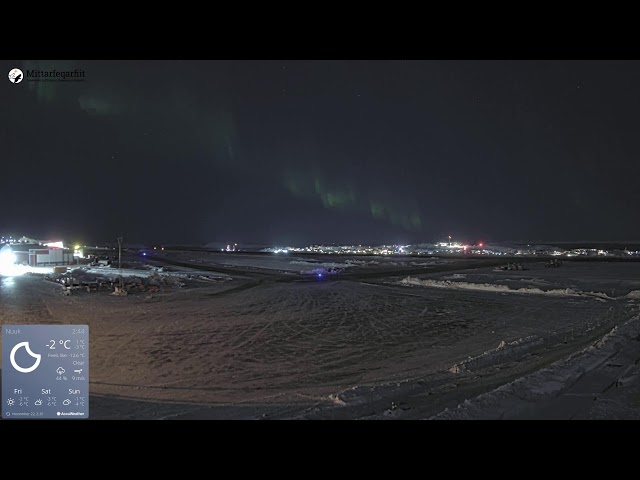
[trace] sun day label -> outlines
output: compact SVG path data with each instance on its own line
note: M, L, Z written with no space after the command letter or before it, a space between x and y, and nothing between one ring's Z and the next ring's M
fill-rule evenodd
M89 417L89 325L2 325L2 419L85 419Z

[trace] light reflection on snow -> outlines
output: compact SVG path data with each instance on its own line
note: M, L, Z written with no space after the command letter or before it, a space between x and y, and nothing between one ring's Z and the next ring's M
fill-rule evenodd
M14 277L23 275L27 273L48 274L53 273L53 267L33 267L22 265L10 264L12 265L5 265L0 268L0 276L9 277Z
M15 284L15 281L13 277L9 276L1 279L1 283L0 284L2 289L6 289L8 290L13 288Z

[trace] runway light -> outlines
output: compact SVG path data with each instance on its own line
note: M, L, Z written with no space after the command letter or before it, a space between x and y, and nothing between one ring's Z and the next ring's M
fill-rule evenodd
M479 243L479 247L483 247L483 243Z

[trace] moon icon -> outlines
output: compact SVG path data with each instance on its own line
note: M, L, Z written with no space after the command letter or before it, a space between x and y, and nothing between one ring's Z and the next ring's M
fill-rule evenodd
M41 359L41 354L35 354L30 350L29 346L29 342L25 341L26 342L21 342L15 345L11 351L10 356L10 361L13 367L18 371L24 373L29 373L37 369L40 363ZM15 355L18 349L23 346L26 350L26 352L31 356L36 359L35 363L31 367L27 368L23 368L18 365L15 360Z

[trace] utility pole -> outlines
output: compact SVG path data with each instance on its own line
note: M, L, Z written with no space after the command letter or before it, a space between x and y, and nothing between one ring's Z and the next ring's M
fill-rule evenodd
M121 236L117 238L119 246L119 281L120 287L122 290L123 286L122 268L121 257L122 245L123 237Z

